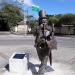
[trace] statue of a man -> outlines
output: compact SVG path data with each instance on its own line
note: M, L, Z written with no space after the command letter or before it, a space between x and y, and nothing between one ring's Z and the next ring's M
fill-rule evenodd
M57 43L55 39L54 38L54 26L50 25L50 24L47 19L45 12L42 10L39 12L39 24L36 29L35 32L36 39L35 40L35 45L37 52L39 58L41 62L41 64L39 68L38 74L46 73L44 72L47 70L45 70L47 66L48 57L50 60L50 65L52 65L52 55L51 51L52 49L56 49L57 47Z

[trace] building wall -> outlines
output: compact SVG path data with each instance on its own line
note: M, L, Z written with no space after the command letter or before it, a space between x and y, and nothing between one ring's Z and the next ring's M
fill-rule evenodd
M26 25L19 25L15 27L15 32L27 33L28 29L28 26Z
M27 25L18 25L18 31L27 31Z
M71 34L75 34L75 27L72 27L71 30Z
M61 34L61 27L55 27L55 34Z
M69 34L69 30L68 27L61 27L61 34Z
M55 33L58 34L66 34L70 35L71 34L75 34L75 27L69 27L65 26L67 27L63 26L65 27L55 27Z

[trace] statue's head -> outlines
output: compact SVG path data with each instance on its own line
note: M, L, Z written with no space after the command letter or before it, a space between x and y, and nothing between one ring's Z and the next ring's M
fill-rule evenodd
M48 21L47 20L46 14L44 10L40 10L39 13L39 25L45 23L43 24L47 24Z

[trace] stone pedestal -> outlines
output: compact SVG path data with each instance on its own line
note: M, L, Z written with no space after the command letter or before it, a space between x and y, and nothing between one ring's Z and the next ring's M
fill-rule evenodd
M10 72L19 73L23 73L28 71L28 64L27 57L25 53L14 53L9 60L9 68Z

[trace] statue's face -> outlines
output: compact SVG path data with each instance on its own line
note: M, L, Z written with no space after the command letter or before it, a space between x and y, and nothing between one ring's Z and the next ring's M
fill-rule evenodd
M47 19L42 19L42 23L47 24L48 23Z

